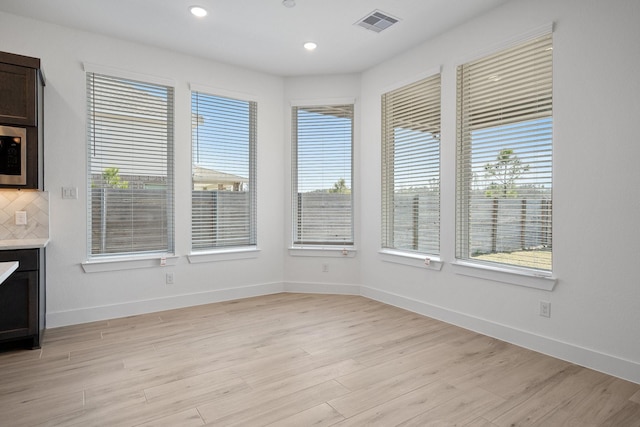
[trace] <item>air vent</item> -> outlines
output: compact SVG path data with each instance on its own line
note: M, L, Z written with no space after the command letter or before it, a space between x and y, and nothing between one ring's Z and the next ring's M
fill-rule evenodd
M394 18L383 12L376 10L362 19L355 23L355 25L360 26L366 29L379 33L384 30L388 28L394 24L398 22L398 19Z

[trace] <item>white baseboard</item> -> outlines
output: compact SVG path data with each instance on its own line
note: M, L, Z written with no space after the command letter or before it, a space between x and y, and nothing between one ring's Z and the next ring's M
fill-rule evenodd
M160 311L232 300L279 293L284 291L282 282L277 282L208 291L204 292L129 302L118 304L99 306L66 311L46 312L46 327L51 328L117 318Z
M541 353L582 366L640 384L640 363L638 363L582 347L538 335L525 331L433 305L421 301L369 287L361 286L361 295L380 302L401 308L439 320Z
M361 286L359 285L340 284L328 283L295 282L284 282L284 292L297 293L333 294L340 295L361 295Z

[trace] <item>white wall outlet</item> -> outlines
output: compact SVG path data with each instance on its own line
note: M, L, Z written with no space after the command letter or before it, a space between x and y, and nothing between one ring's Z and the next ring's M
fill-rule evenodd
M62 187L62 198L65 199L77 199L78 197L78 191L77 187Z
M15 225L27 225L27 212L25 211L15 211L14 216L15 214Z
M551 303L547 301L540 301L539 304L539 314L541 317L545 317L550 318L551 314L550 311L551 307Z
M169 284L174 284L174 274L173 272L170 272L166 273L166 284L171 285Z

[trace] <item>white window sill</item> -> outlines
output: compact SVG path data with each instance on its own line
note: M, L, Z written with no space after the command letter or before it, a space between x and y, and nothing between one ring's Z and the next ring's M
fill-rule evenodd
M333 247L325 246L319 246L315 247L311 246L294 246L289 248L289 255L292 256L319 257L341 257L354 258L357 252L356 248L352 246L337 246Z
M418 268L440 271L442 268L442 262L439 257L401 251L397 250L383 249L379 251L380 257L382 261L400 264Z
M132 256L120 256L108 257L86 261L81 264L85 273L91 273L124 270L142 268L146 268L168 266L176 265L179 257L172 254L164 256L156 254L155 255L134 257Z
M255 246L249 246L247 247L228 248L222 249L210 250L199 252L192 252L187 256L189 263L195 264L196 263L203 263L225 261L231 260L252 259L258 257L260 250Z
M530 270L495 266L472 262L458 260L451 263L455 273L467 276L479 278L532 288L549 291L553 290L558 280L549 273L537 272Z

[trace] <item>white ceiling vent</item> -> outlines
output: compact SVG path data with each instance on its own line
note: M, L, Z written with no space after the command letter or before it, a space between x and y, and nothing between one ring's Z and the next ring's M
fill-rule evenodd
M398 19L378 10L376 10L371 13L354 24L355 25L360 26L366 29L379 33L384 30L388 28L399 21Z

